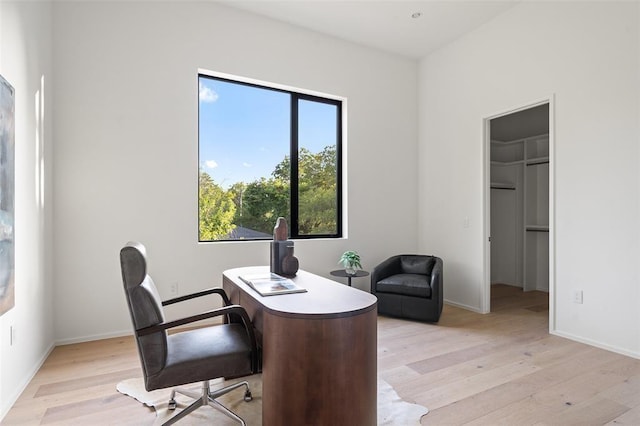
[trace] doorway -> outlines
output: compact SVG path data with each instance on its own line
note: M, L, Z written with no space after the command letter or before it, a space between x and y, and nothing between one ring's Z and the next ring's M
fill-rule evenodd
M553 294L553 196L552 192L553 172L552 162L553 152L553 106L551 98L485 118L485 282L483 298L483 312L491 312L491 286L507 286L523 292L534 291ZM549 297L550 325L552 314L551 297Z

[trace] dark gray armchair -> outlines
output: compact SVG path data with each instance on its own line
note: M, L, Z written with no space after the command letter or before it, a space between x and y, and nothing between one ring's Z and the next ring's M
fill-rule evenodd
M162 302L153 281L147 272L146 249L141 243L131 242L119 251L124 288L133 326L147 391L202 381L202 393L175 388L171 393L169 408L176 409L175 394L179 392L196 400L164 424L171 424L203 405L209 405L245 425L244 421L217 401L216 398L236 388L245 387L244 399L249 402L252 398L248 383L244 381L215 391L210 390L209 380L222 377L231 378L249 375L258 372L258 352L252 324L245 310L240 305L231 305L223 288L214 288L168 300ZM207 295L216 295L221 298L225 306L183 318L166 322L162 307ZM167 331L176 327L219 316L226 317L224 324L174 331L170 335Z
M371 275L371 291L378 299L378 313L385 315L429 322L438 322L443 308L443 262L439 257L428 255L397 255L386 260L374 268Z

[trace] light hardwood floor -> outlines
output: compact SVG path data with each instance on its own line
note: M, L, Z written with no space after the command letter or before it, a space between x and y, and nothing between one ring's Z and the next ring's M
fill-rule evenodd
M499 285L492 288L492 314L482 315L446 305L441 320L437 325L380 317L378 324L378 372L402 398L429 407L430 413L421 420L423 425L594 425L614 424L640 425L640 361L548 334L548 311L547 294L538 292L524 293L513 287ZM139 362L132 338L118 338L57 347L2 422L3 425L152 425L155 413L131 398L119 394L114 387L121 380L139 375Z

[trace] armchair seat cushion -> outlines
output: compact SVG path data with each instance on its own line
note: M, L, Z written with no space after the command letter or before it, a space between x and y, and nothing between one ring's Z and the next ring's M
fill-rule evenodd
M404 273L389 276L377 282L376 287L376 292L389 293L416 297L431 298L431 287L427 279L429 276L418 274Z

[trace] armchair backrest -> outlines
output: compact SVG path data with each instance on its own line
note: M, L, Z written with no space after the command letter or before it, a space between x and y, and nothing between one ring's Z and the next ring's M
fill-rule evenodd
M123 283L129 311L135 334L136 341L145 379L159 372L165 365L167 354L167 336L165 330L139 336L138 331L164 322L164 316L161 299L153 281L147 273L146 249L141 243L130 242L120 250L120 258Z
M431 256L419 255L400 255L400 264L402 273L411 274L431 275L432 270L435 263L435 258Z

